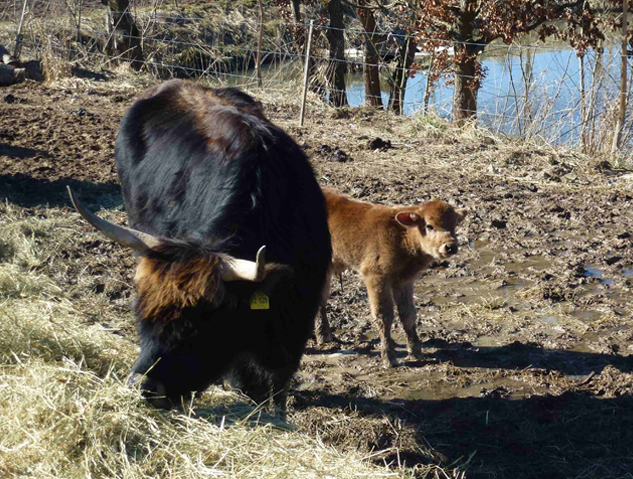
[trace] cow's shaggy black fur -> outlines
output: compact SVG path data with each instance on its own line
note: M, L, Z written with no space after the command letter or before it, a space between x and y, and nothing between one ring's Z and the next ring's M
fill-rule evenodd
M207 274L213 262L200 257L223 253L253 261L259 246L267 245L266 260L276 264L263 284L239 281L222 284L222 298L203 296L197 301L175 304L162 316L160 307L152 309L166 298L146 293L138 280L139 295L136 310L142 352L133 370L163 384L167 396L174 401L194 391L200 391L219 378L226 377L256 401L264 401L272 392L283 409L287 384L297 368L306 343L311 334L331 254L325 202L305 154L288 135L265 118L260 104L237 89L212 89L172 80L149 92L129 109L121 124L116 144L116 161L130 226L158 237L175 240L173 252L167 240L162 251L140 259L138 276L149 275L161 268L160 281L178 281L171 287L187 289L192 274ZM251 310L251 294L262 289L270 296L270 310ZM207 287L198 281L195 295ZM216 283L209 283L209 290L219 293Z

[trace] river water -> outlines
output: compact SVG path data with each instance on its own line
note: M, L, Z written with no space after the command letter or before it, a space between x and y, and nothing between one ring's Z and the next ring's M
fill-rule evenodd
M581 62L574 49L562 47L511 45L488 45L481 59L486 74L478 95L478 125L499 133L556 144L577 144L580 139L583 122L592 143L599 146L609 144L615 127L615 113L618 102L621 64L620 46L605 47L601 55L589 50L583 59L585 112L583 116L581 85ZM282 88L291 85L295 87L303 81L302 64L297 61L282 61L263 68L264 88ZM424 99L429 70L423 67L408 80L404 101L404 115L424 115ZM441 78L432 85L428 108L429 112L448 119L452 116L453 85L448 78ZM348 103L354 107L364 105L365 99L361 62L356 64L346 78ZM389 66L381 68L381 85L383 104L387 105L389 97ZM241 86L245 76L238 75L227 80L230 85ZM630 118L625 128L625 141L632 142L627 132L631 130ZM429 60L416 56L416 63L424 65ZM248 76L250 85L253 81L254 73Z
M553 143L574 143L579 140L581 128L581 102L580 61L575 51L568 48L494 45L488 47L481 60L486 72L478 97L478 115L480 124L501 133L520 136L539 137ZM589 113L585 115L586 122L595 129L612 128L609 113L617 101L620 75L620 47L605 48L601 57L590 51L584 58L585 100ZM406 115L421 114L424 110L423 102L427 81L427 71L418 71L408 82L404 100L404 111ZM440 79L432 87L428 109L443 117L451 117L453 85L445 79ZM364 87L362 73L348 75L348 99L351 106L364 105ZM388 103L389 91L388 81L385 77L381 85L384 104ZM597 61L599 66L595 76Z

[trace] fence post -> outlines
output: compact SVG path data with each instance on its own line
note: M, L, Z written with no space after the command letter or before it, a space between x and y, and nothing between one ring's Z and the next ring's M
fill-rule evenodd
M259 30L258 47L256 61L256 68L258 87L262 88L263 84L262 81L261 64L261 60L263 44L263 34L264 24L262 0L258 0L259 10Z
M14 53L13 57L17 60L19 57L21 46L22 39L21 34L23 26L25 14L26 14L27 4L28 0L24 0L22 13L15 42L15 46Z
M306 48L306 54L304 72L303 87L303 91L301 107L300 114L300 127L304 127L304 120L306 99L307 95L308 81L309 66L311 51L311 43L312 39L313 29L314 20L311 19L309 29L308 40Z
M621 79L620 92L619 111L616 129L614 136L612 147L612 154L616 153L620 146L623 129L626 117L627 83L628 54L627 49L627 12L628 0L623 0L622 5L622 36L623 34L621 50Z
M79 0L77 8L78 12L77 19L77 42L81 44L81 28L82 12L82 8L83 0Z

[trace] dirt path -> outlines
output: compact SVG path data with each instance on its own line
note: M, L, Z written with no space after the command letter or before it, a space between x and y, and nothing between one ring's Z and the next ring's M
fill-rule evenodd
M403 120L362 110L311 117L307 129L296 128L296 112L292 107L265 105L270 116L293 135L311 157L320 182L365 200L404 205L439 197L471 211L459 233L462 245L458 257L433 267L416 285L419 331L424 342L425 360L406 362L401 327L394 334L403 366L391 371L382 370L377 352L377 332L371 325L366 293L357 275L345 273L342 287L336 282L328 310L340 345L321 351L312 344L294 383L291 419L339 448L361 449L378 462L434 464L467 470L467 477L517 478L522 477L628 477L633 471L633 345L629 301L633 275L632 173L569 153L497 139L483 132L453 130L437 122L414 119ZM135 92L132 87L114 90L107 84L69 80L54 87L20 85L3 90L0 99L0 199L25 209L26 214L68 214L65 186L71 184L91 205L121 206L112 151L119 121ZM69 257L101 255L102 266L93 268L94 284L113 301L112 317L129 302L132 256L103 244L81 244ZM373 151L367 146L376 136L391 141L393 148ZM72 287L73 267L67 268L67 284ZM109 286L112 277L120 278L114 291Z

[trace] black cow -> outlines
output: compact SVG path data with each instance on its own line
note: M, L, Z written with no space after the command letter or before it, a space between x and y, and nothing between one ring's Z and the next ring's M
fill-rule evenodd
M264 117L261 104L236 88L211 89L183 81L170 81L145 93L128 111L121 123L116 144L116 162L130 225L130 229L110 224L88 212L73 198L75 205L89 222L117 241L131 247L140 253L136 276L137 299L134 306L142 351L129 380L139 382L146 396L163 408L223 377L259 403L273 395L275 404L284 412L289 381L297 369L318 309L331 252L325 201L305 154L288 135ZM266 256L273 262L265 265L262 245L266 245Z

